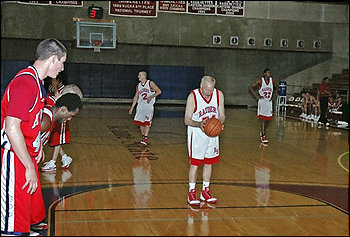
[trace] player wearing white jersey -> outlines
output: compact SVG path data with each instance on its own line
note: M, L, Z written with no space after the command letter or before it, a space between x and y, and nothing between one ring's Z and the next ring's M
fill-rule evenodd
M264 71L264 76L260 78L249 86L249 90L255 97L258 101L258 106L257 117L261 122L261 126L260 139L263 144L267 144L268 140L266 137L266 132L269 122L273 117L272 113L273 109L272 105L273 101L277 96L277 88L275 80L271 76L270 70L267 67Z
M200 197L201 200L210 203L216 203L217 199L211 194L209 187L212 170L212 165L219 162L219 137L209 137L204 132L205 122L207 118L215 117L219 119L223 124L225 120L224 97L223 92L215 88L215 79L209 76L204 76L201 81L200 88L191 91L187 99L184 122L188 127L188 150L190 159L189 180L189 192L187 201L191 205L199 205L200 203L196 196L196 191L195 187L198 167L203 165L203 185Z
M149 132L153 118L154 106L156 96L160 95L161 91L156 84L152 81L147 79L147 73L144 71L140 71L138 74L139 83L136 87L136 90L131 107L129 110L129 114L132 115L133 109L137 103L136 113L134 119L134 124L139 125L142 135L142 139L140 143L146 146Z

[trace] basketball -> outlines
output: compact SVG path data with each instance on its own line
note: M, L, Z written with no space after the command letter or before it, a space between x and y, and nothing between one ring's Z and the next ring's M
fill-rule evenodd
M204 126L205 126L204 129L205 134L211 137L215 137L219 135L222 131L222 124L220 120L214 117L207 119Z

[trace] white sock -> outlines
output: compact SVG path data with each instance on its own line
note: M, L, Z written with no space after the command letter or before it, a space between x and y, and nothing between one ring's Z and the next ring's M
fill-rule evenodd
M62 157L62 158L66 158L67 156L65 153Z
M195 189L195 187L196 183L189 183L189 191L193 189Z
M209 187L210 182L203 181L203 186L202 190L203 190L207 187Z

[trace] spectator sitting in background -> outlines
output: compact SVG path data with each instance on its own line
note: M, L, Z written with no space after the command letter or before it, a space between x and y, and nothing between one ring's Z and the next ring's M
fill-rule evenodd
M311 115L311 119L315 122L317 122L320 116L320 104L318 100L314 97L315 96L311 94L310 96L311 108L312 113Z
M301 107L302 113L301 112L300 117L301 119L305 119L307 115L307 110L306 101L307 101L306 97L306 93L307 92L303 91L301 93L301 99L299 103L297 104Z
M328 106L329 108L329 112L335 111L339 111L342 106L342 102L339 92L336 92L336 95L333 95L333 96L329 98Z

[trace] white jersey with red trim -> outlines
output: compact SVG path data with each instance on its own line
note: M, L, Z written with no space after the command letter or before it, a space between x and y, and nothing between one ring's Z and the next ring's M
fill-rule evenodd
M194 96L195 102L195 110L193 114L192 119L193 121L200 122L206 119L213 117L219 118L219 110L218 112L219 101L218 90L215 88L210 99L207 101L203 96L200 89L196 89L191 92Z
M152 105L155 103L155 97L148 103L147 102L147 98L153 95L155 92L151 90L150 82L152 81L148 80L147 80L143 86L141 81L140 83L139 81L138 88L138 95L139 93L138 101L138 105L144 105L148 104Z
M259 95L263 97L258 100L258 110L257 112L258 118L268 120L272 119L272 110L273 108L271 99L273 94L274 87L273 86L273 78L271 77L268 78L267 84L263 76L261 79L262 83L260 88L259 89Z
M219 136L213 137L209 137L198 127L187 126L188 138L188 148L189 156L191 160L191 164L199 166L204 163L205 164L213 164L219 162ZM209 100L206 100L202 94L200 89L196 89L190 92L194 95L195 108L193 115L192 120L197 122L201 122L206 119L213 117L219 118L219 91L215 88Z
M150 82L152 81L148 80L147 80L143 86L141 82L140 81L137 87L138 93L139 94L138 99L138 103L136 109L136 113L134 119L134 124L142 126L150 126L153 118L154 109L155 97L151 99L151 100L148 104L147 102L147 98L154 94L155 92L151 90Z

